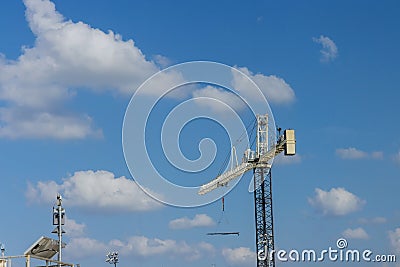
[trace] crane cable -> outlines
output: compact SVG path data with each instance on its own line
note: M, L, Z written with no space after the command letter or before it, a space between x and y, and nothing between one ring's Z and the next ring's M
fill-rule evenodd
M224 218L226 222L228 225L229 223L229 221L225 213L225 202L224 197L221 198L222 204L222 209L220 217L218 221L218 225L220 225L222 222Z
M253 122L257 121L255 117L246 127L246 128L235 142L233 146L234 148L237 144L241 143L246 136L245 134L249 131L250 126L254 125L250 131L250 134L249 139L251 140L252 135L253 135L256 124ZM233 151L229 151L226 156L224 161L221 166L220 171L219 169L218 175L222 174L222 173L226 167L230 159L231 153ZM253 142L250 147L254 144L254 140Z
M222 197L222 210L221 217L218 222L217 228L215 232L211 232L207 233L207 235L212 236L217 236L235 235L239 236L240 234L240 232L236 231L219 231L217 230L222 222L222 219L225 218L226 223L229 224L229 222L224 213L225 211L225 206L224 197Z

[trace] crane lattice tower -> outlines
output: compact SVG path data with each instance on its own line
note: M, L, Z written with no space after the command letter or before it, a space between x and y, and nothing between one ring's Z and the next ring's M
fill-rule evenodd
M285 130L283 135L278 136L278 140L273 144L269 144L268 127L268 115L257 115L256 151L253 151L249 148L245 151L243 159L241 164L222 174L200 188L199 194L205 194L219 187L227 185L229 181L234 179L248 171L253 170L254 192L255 224L256 239L257 267L275 267L275 258L273 253L274 249L274 235L272 195L272 184L271 163L273 158L282 152L286 155L295 155L295 137L294 130Z

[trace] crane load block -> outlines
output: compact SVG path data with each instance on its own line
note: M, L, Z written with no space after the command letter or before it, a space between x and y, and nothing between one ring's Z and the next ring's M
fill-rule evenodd
M286 143L285 147L285 151L284 154L289 156L291 155L295 155L296 151L295 145L296 143L295 136L295 132L293 129L289 129L284 131Z

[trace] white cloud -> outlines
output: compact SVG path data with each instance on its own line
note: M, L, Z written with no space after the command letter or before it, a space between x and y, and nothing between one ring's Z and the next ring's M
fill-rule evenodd
M177 258L183 258L188 261L191 261L199 259L203 256L207 255L211 255L215 253L215 248L211 244L204 242L189 245L184 241L178 241L170 239L149 238L144 236L131 236L127 241L115 240L110 241L110 246L115 247L122 255L139 257L142 258L147 258L164 255L167 257L172 259Z
M376 217L372 218L372 223L378 224L382 224L387 222L387 219L384 217Z
M374 151L376 152L371 152L370 155L371 158L376 159L383 159L383 152L379 151Z
M365 230L363 228L359 227L358 228L352 229L347 229L342 233L345 238L354 239L368 239L369 237Z
M365 158L382 159L383 157L383 152L377 151L369 153L358 149L353 147L348 147L350 148L344 148L336 149L336 155L343 159L361 159Z
M116 211L142 211L149 210L161 207L161 204L154 200L142 191L135 182L123 176L116 178L113 173L106 171L95 171L90 170L76 172L71 177L65 178L61 184L58 184L54 181L43 182L39 181L36 185L28 184L28 189L25 195L29 201L35 203L53 203L55 196L59 193L63 196L65 203L70 206L75 206L93 210Z
M17 60L8 60L3 56L0 60L0 100L6 103L0 114L0 137L13 138L53 138L57 139L76 138L84 138L99 134L99 130L94 129L90 117L86 115L66 114L64 105L65 101L70 100L83 88L99 92L108 90L124 95L129 95L146 79L159 70L158 66L152 61L148 61L140 49L136 47L133 40L124 41L121 36L110 31L106 33L82 22L72 22L56 11L54 3L48 0L24 0L26 8L26 18L35 37L35 44L31 47L24 47L22 53ZM173 74L162 75L163 84L170 84L171 80L180 79L179 75ZM168 59L162 58L164 63ZM18 109L18 115L14 114Z
M199 243L198 242L197 247L203 251L207 252L207 255L210 256L214 256L215 252L216 251L214 246L211 244L203 241Z
M398 153L393 156L393 161L398 164L400 165L400 150Z
M348 214L354 212L358 210L365 204L365 200L362 200L352 193L343 189L345 188L333 188L329 191L325 191L316 187L315 191L316 195L312 198L308 198L308 202L318 211L325 215L329 215L340 216Z
M77 232L69 240L65 252L66 257L70 259L78 259L103 254L111 249L119 251L120 255L126 257L130 257L144 259L149 259L156 256L172 259L183 259L186 261L194 261L203 258L204 256L211 257L215 256L216 250L212 244L204 242L189 244L185 241L181 241L170 239L151 238L144 236L131 236L124 240L116 239L105 242L87 237L83 237L83 231L86 226L83 224L79 224L72 220L67 220L66 225L67 235L71 230Z
M351 148L347 148L343 149L344 148L338 149L337 148L336 153L340 158L347 159L355 159L366 158L368 154L365 152L357 149L353 147L349 147Z
M84 233L86 226L87 225L78 223L74 220L67 217L65 220L65 224L64 229L66 231L66 235L70 236L71 237L80 237L84 235Z
M389 237L391 245L395 253L396 253L400 254L400 228L397 228L393 231L389 231Z
M225 259L228 263L232 265L245 266L254 266L256 263L256 253L250 250L249 248L245 247L241 247L233 249L230 248L226 248L222 250L222 254Z
M206 256L209 257L215 255L215 249L213 245L205 242L201 242L193 244L189 244L184 241L179 241L171 239L150 238L143 236L132 236L124 240L114 239L106 243L98 240L86 237L76 237L70 239L64 251L66 259L81 259L86 257L103 255L111 249L113 250L117 250L121 256L145 259L150 259L153 257L164 257L170 259L183 259L186 261L194 261Z
M291 103L295 100L295 94L292 88L283 79L273 75L268 76L258 73L254 74L245 67L235 67L240 71L247 75L250 79L254 81L260 89L264 95L270 103L280 104L284 104ZM250 81L238 73L233 71L233 76L232 87L241 95L246 98L257 100L261 100L262 99L254 99L260 96L256 94L249 95L253 93L246 89L253 87L250 83Z
M0 118L0 137L7 138L34 138L79 139L97 136L101 136L101 130L97 129L89 115L83 115L66 112L65 102L70 100L79 95L79 90L89 90L97 92L109 91L126 96L132 93L144 81L163 67L169 65L170 61L166 57L159 55L153 56L153 61L148 60L132 39L124 41L121 36L111 31L106 32L92 27L84 22L74 22L66 18L56 10L54 3L49 0L23 0L26 7L26 19L35 37L35 43L29 47L23 47L21 55L15 60L9 60L4 56L0 55L0 101L5 104L1 111ZM290 86L282 79L275 76L267 76L260 74L253 75L247 68L241 68L242 71L251 76L271 102L280 104L292 102L294 98L294 93ZM167 88L185 80L179 73L170 71L157 76L158 80L153 82L154 87L143 94L159 94L162 88ZM230 101L232 97L227 94L209 89L202 92L195 92L195 94L204 94ZM246 83L235 77L233 82L236 88L241 89L240 93L245 93Z
M167 253L180 254L189 253L190 249L189 245L185 242L178 242L174 240L168 239L163 240L158 238L150 238L143 236L133 236L128 239L128 241L124 242L117 240L110 242L116 246L120 246L120 252L127 255L129 254L133 254L138 256L147 257L158 255L167 254Z
M286 156L283 154L279 154L276 158L275 156L274 163L277 164L285 165L292 164L297 164L301 162L302 160L302 159L301 155L297 154L292 156Z
M98 240L86 237L79 237L75 238L71 238L68 243L65 249L64 250L64 254L63 256L68 259L73 259L73 260L85 258L96 255L103 254L107 251L108 247L107 245L102 242L98 241Z
M374 217L372 218L361 218L357 221L360 223L363 224L382 224L387 222L387 219L384 217Z
M154 54L153 59L157 65L161 67L161 68L165 68L171 65L172 65L172 63L170 59L162 55L155 55Z
M155 64L147 60L141 51L135 45L133 40L123 41L121 36L110 31L106 33L83 22L73 22L65 19L61 14L56 11L53 3L47 0L25 0L26 9L26 16L30 26L37 39L34 48L24 49L24 53L14 65L18 71L32 71L31 63L35 63L38 68L30 78L39 78L40 83L50 84L54 83L63 86L83 86L97 90L114 89L123 94L130 93L151 75L159 70ZM42 73L38 76L40 70L47 70L47 73Z
M205 214L196 214L194 218L192 219L185 217L175 219L169 222L169 227L172 229L185 229L199 227L207 227L215 225L215 223L213 219L207 215Z
M60 114L38 111L19 110L16 108L0 108L0 137L4 137L13 139L18 138L45 138L68 139L79 139L91 136L99 138L103 136L102 131L93 127L92 119L86 115L70 115ZM1 126L1 124L5 124L5 126Z
M239 111L245 108L245 104L238 95L237 97L234 93L227 91L208 85L206 87L193 91L192 96L194 99L196 104L203 107L210 108L215 112L222 112L227 110L226 105L230 107L234 110ZM217 101L210 101L215 100Z
M313 40L314 42L322 45L322 49L320 50L321 56L321 58L320 58L322 62L327 62L332 61L337 57L338 53L338 49L335 43L328 37L322 35L318 38L315 38L314 36Z

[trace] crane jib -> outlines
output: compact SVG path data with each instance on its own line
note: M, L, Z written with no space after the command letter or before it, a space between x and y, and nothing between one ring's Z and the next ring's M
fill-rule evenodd
M292 155L295 153L289 153L295 148L290 148L288 154L288 144L295 144L294 135L294 130L285 130L285 135L280 138L275 146L264 154L258 159L256 159L252 162L244 162L239 165L233 169L226 172L218 176L214 179L208 183L201 186L198 193L199 195L203 195L207 193L220 187L225 186L232 180L242 175L249 170L254 169L260 167L270 167L269 161L271 160L279 154L285 151L285 155ZM287 134L288 131L293 131L293 133ZM290 136L290 139L286 138Z

